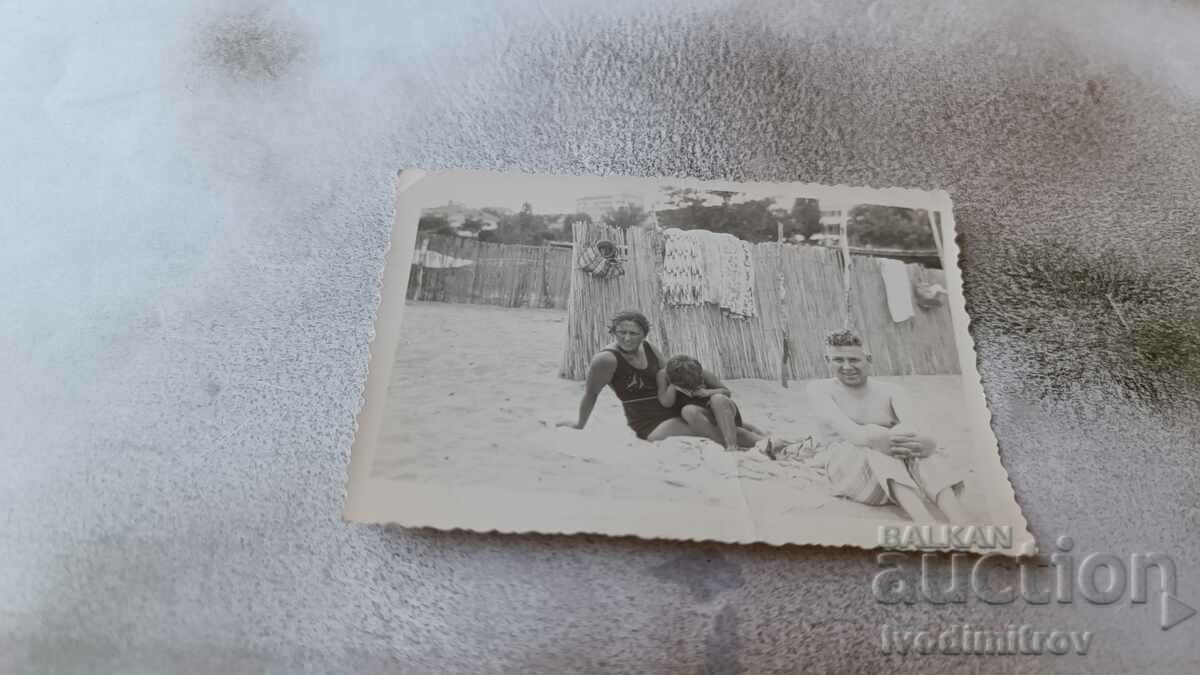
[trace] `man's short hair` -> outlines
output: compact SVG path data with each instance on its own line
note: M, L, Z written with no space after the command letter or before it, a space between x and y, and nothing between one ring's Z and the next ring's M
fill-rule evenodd
M863 347L862 337L850 329L832 332L827 335L825 341L827 346L836 347Z
M668 382L687 389L695 389L703 386L703 368L699 361L688 355L677 355L670 358L665 367Z

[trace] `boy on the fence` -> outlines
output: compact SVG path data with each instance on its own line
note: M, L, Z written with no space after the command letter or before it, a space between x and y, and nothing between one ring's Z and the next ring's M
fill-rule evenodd
M831 379L814 381L809 387L809 395L816 414L832 441L828 446L826 469L835 495L870 505L896 504L914 521L927 523L946 519L954 523L969 523L972 518L959 499L964 483L947 465L944 457L935 454L937 440L913 426L916 415L911 401L901 386L868 378L871 358L864 348L861 337L850 330L831 333L826 340L826 358L831 374ZM930 506L936 506L946 518L936 517Z
M712 373L704 369L696 358L684 355L678 355L669 359L665 367L658 374L659 401L664 407L671 408L678 406L684 419L694 432L724 445L726 450L735 451L754 446L764 438L758 429L744 422L740 410L732 398L732 392Z

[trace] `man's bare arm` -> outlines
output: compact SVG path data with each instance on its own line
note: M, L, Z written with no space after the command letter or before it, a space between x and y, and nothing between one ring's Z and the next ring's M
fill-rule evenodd
M890 385L891 391L890 400L893 413L899 423L892 430L902 435L892 438L895 446L906 448L916 456L922 457L930 455L936 447L936 439L916 426L918 418L915 406L911 398L902 386Z

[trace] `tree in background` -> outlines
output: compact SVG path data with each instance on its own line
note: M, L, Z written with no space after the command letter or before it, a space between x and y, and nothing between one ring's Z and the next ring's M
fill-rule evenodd
M936 248L932 235L928 211L872 205L857 205L849 213L848 226L851 245L884 248L894 248L910 250L930 250Z
M535 214L532 205L526 201L518 213L503 216L498 223L497 240L503 243L530 245L541 245L556 237L556 233L550 230L547 218L542 215Z
M641 226L646 220L648 215L642 207L631 205L622 205L622 206L605 214L602 219L606 225L624 230Z
M451 236L457 235L454 228L450 226L448 219L441 216L423 216L419 219L418 226L418 231L424 233L436 235Z
M533 213L532 205L528 202L524 202L521 209L513 218L512 221L513 228L515 233L522 237L534 235L539 229L539 217Z
M593 224L591 216L586 213L574 213L564 216L564 229L569 232L575 223Z
M780 207L770 198L737 202L732 201L739 193L727 191L702 191L687 188L667 190L668 202L676 208L658 211L659 223L664 227L674 227L682 229L703 229L731 234L746 241L757 242L778 241L779 225L783 225L785 239L797 233L807 235L820 231L820 214L815 200L796 199L790 211ZM711 196L720 199L720 204L710 204Z
M659 212L660 219L663 213L671 213L671 222L676 223L686 222L697 223L707 222L712 212L707 211L706 198L697 190L690 188L673 188L666 191L668 203L676 207L675 209ZM674 228L681 225L673 224Z
M722 230L730 233L745 241L758 242L777 241L779 225L784 224L785 238L789 233L788 211L776 208L774 199L766 198L724 206L723 223Z
M734 191L710 190L705 193L721 198L723 208L728 208L733 197L739 194L738 192Z
M578 223L581 224L593 224L592 218L587 213L571 213L563 216L562 221L563 225L560 231L555 233L556 235L555 239L563 241L573 241L573 226Z
M792 234L800 235L806 240L810 237L822 231L820 210L818 200L807 198L796 198L789 214L790 223L785 228L785 235L788 226L790 226Z
M472 218L467 218L459 227L459 231L474 233L478 234L478 233L482 232L486 224L483 220Z
M489 242L498 243L501 241L497 230L483 230L479 232L478 241L483 242Z

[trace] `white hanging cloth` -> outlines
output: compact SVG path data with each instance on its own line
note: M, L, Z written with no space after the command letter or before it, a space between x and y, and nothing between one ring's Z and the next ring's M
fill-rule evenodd
M898 260L886 258L879 258L880 273L884 284L888 307L893 321L899 323L912 318L915 313L913 303L913 292L907 266L904 262Z

